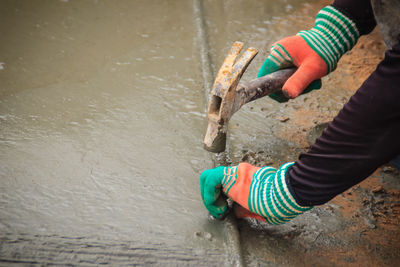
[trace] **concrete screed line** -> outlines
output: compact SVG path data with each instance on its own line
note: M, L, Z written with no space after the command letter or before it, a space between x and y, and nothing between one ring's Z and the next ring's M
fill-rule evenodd
M208 100L209 94L213 84L214 76L214 71L211 63L208 44L208 36L206 27L202 0L193 0L194 21L197 35L196 36L196 43L198 47L200 61L201 65L203 82L204 87L205 99ZM240 235L238 230L237 221L232 212L223 220L225 233L226 242L225 244L227 252L227 263L231 266L239 266L237 267L245 266L241 252L240 239ZM228 143L226 151L215 157L211 156L215 167L221 165L225 165L227 161L227 156L229 153L229 145Z

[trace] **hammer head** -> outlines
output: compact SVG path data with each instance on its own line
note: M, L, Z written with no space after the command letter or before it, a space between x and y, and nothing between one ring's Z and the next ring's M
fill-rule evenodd
M228 124L230 118L233 114L232 110L233 108L235 97L235 91L240 79L250 63L258 52L255 48L248 48L240 58L236 60L243 47L243 42L235 42L232 47L229 53L225 59L217 75L210 95L207 113L208 123L207 131L204 140L204 148L209 151L215 153L224 152L226 145L226 140Z

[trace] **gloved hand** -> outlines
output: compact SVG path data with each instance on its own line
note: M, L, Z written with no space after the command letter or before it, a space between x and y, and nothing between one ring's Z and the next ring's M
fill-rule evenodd
M236 214L240 217L252 217L263 220L271 224L280 224L288 221L298 215L312 208L298 205L289 190L286 183L285 174L287 170L293 163L288 163L283 165L277 170L271 167L255 167L247 163L242 163L237 166L231 167L220 167L204 171L200 176L201 195L205 206L214 217L221 218L227 210L226 204L221 204L218 200L221 196L221 190L235 202L241 206L236 210Z
M327 6L320 11L317 15L315 25L311 30L299 32L296 36L287 37L277 42L272 45L270 54L259 71L258 77L264 76L280 69L289 67L294 65L298 67L297 71L287 80L282 89L282 93L286 98L282 98L282 94L275 94L269 95L274 99L280 102L287 101L288 98L295 98L303 92L308 92L314 89L319 89L321 86L320 78L331 72L335 69L340 58L343 54L351 49L356 43L360 34L354 22L349 18L338 10L331 6Z
M221 166L216 168L207 170L203 172L200 177L200 187L203 203L212 216L216 218L221 218L224 216L228 209L226 201L223 198L221 191L222 185L221 187L223 176L224 178L224 173L225 167Z

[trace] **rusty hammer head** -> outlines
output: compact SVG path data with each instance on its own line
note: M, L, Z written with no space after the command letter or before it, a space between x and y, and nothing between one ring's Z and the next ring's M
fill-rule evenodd
M224 152L226 145L226 139L228 123L230 118L233 114L232 110L234 104L236 88L242 75L258 52L255 48L248 48L237 62L236 59L241 51L243 46L243 42L235 42L232 47L228 55L225 59L217 75L210 95L207 113L208 123L207 131L204 140L204 148L209 151L215 153Z

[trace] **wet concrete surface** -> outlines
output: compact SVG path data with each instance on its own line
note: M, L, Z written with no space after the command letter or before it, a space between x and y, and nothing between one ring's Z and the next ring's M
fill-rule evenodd
M0 120L1 232L2 236L1 257L5 265L16 261L55 264L69 263L74 264L126 263L117 254L127 249L128 262L146 264L145 258L162 266L166 262L172 265L182 262L224 262L224 242L220 225L210 220L201 202L198 179L200 170L212 166L211 159L200 145L203 133L204 117L203 111L204 93L198 76L193 36L194 32L191 2L163 2L51 1L36 3L29 1L1 1L1 30L3 41L0 48L3 66L0 72L1 87ZM211 234L211 240L196 236L197 231ZM105 259L88 257L98 251Z
M224 224L209 217L201 202L198 177L201 171L213 166L213 160L201 145L206 126L204 89L192 1L1 1L0 6L0 31L2 38L0 46L0 264L5 266L16 265L84 265L202 266L229 265L226 230ZM365 183L340 196L331 203L314 209L286 225L272 227L246 219L239 222L240 239L245 264L250 266L337 265L391 265L400 261L398 239L400 189L397 172L388 167L378 171ZM364 40L353 53L358 62L344 58L337 71L323 81L324 88L285 104L278 104L266 98L245 106L230 122L229 157L234 164L244 160L257 165L277 165L295 158L308 148L310 135L319 133L314 127L332 119L380 59L383 49L381 40L376 36ZM212 69L217 70L233 42L238 40L262 50L244 76L244 80L255 77L271 43L312 25L314 14L328 2L300 1L202 1Z

